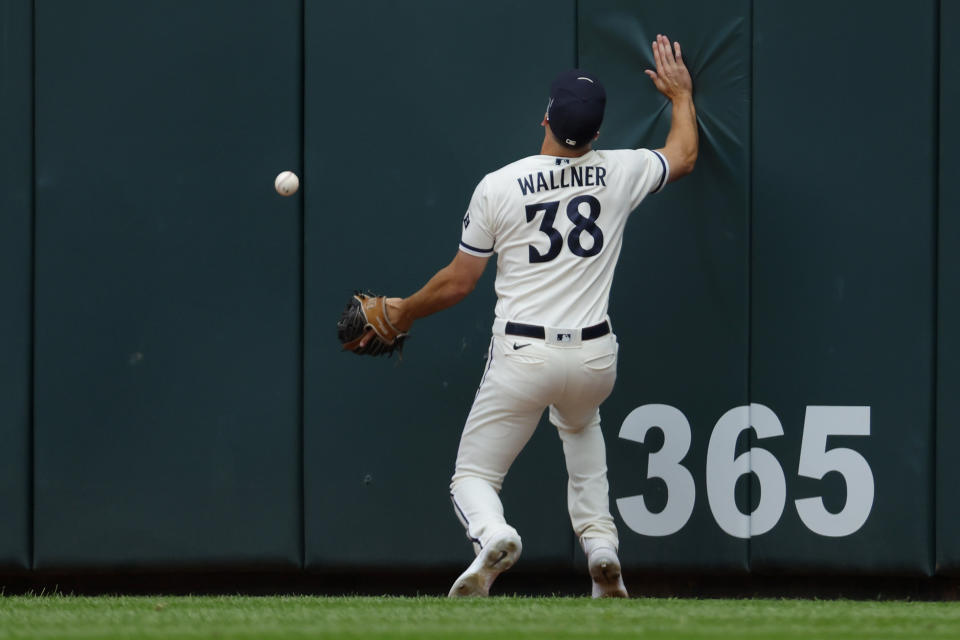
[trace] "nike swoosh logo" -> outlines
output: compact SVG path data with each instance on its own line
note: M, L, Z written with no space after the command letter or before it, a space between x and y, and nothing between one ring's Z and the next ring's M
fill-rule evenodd
M520 345L516 343L513 344L513 349L516 350L526 347L526 346L530 346L531 343L527 343Z

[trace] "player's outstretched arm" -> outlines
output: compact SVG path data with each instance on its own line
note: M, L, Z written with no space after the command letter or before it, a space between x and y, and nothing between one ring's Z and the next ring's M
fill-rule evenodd
M388 306L392 317L396 317L397 321L408 326L418 319L445 309L458 303L474 289L485 268L489 257L478 257L459 251L451 263L436 273L424 287L406 299L388 299Z
M692 172L697 158L698 150L698 136L695 109L692 96L692 80L683 60L679 42L674 42L671 49L670 41L666 36L658 34L652 46L656 69L645 71L659 91L672 101L672 117L671 128L664 147L658 150L666 157L670 168L669 182L671 182Z
M474 289L490 257L478 257L459 251L452 262L434 275L423 288L407 298L388 298L386 302L389 320L403 332L407 332L415 320L435 313L458 303ZM370 331L364 337L360 347L373 337L374 333Z

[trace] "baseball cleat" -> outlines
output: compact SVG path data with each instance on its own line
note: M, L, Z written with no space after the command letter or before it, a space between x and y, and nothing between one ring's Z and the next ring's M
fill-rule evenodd
M513 566L520 555L522 548L520 536L512 533L507 533L492 539L454 583L447 597L488 596L490 587L499 574Z
M621 568L616 552L612 549L604 547L595 550L590 554L589 563L589 570L592 580L592 598L609 598L616 597L625 598L629 597L622 579Z

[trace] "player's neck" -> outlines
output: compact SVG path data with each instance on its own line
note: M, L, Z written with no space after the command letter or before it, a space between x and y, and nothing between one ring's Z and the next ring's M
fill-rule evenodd
M576 149L571 149L560 144L547 131L541 149L541 155L545 155L561 157L579 157L586 154L592 150L591 144L587 144L584 148Z

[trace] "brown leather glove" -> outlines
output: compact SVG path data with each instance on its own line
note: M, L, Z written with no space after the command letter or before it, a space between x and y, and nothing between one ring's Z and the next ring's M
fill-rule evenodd
M338 338L345 349L360 355L392 355L394 351L401 352L404 341L408 334L401 331L392 324L387 314L386 297L364 294L357 291L344 310L337 324L338 330ZM368 330L373 330L376 335L361 348L359 344Z

